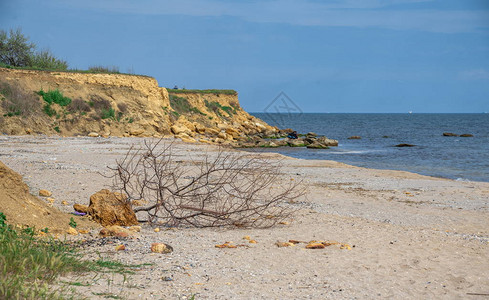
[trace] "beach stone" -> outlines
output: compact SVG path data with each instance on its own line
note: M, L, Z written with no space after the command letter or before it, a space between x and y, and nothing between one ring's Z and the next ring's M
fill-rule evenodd
M130 204L127 201L127 197L124 195L117 192L111 192L106 189L104 189L90 196L90 203L87 211L89 215L93 217L93 220L99 223L103 226L117 225L124 226L139 225L135 214Z
M459 136L457 134L448 132L443 133L443 136L448 136L452 137L453 136L454 137Z
M471 134L461 134L460 137L473 137L473 135Z
M91 132L87 135L90 137L99 137L99 134L96 132Z
M361 139L361 136L351 136L347 139L351 139L349 140L354 139Z
M306 137L317 137L317 134L313 132L308 132L306 135Z
M181 124L176 124L172 126L170 128L173 134L178 135L184 133L190 133L190 131L185 125Z
M141 226L134 225L134 226L129 227L129 230L133 232L140 232L142 228L141 227Z
M41 189L39 192L39 196L46 197L51 197L52 195L53 194L49 191L44 189Z
M403 143L395 145L395 147L414 147L417 145L410 144Z
M126 249L125 246L126 245L121 245L123 244L115 246L115 251L122 251Z
M144 129L138 128L134 129L131 129L129 133L131 134L129 135L135 136L139 136L143 134L145 132Z
M77 235L78 233L78 232L75 228L71 227L69 227L66 232L71 235Z
M105 237L112 236L125 238L136 234L128 229L127 229L118 225L113 225L105 228L101 229L99 233L102 237Z
M74 203L73 208L76 212L83 213L88 213L88 206L79 204L75 204Z
M166 254L167 253L171 253L173 250L173 248L169 245L162 243L155 243L151 244L151 252L156 253L162 253Z
M51 203L54 203L55 199L50 197L49 197L45 199L47 200L47 201Z

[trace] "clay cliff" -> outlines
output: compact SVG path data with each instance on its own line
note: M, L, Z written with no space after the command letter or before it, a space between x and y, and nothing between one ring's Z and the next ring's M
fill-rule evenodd
M32 134L40 134L68 136L84 135L119 136L149 136L160 137L173 135L189 142L219 143L235 145L242 141L249 140L250 136L272 136L278 134L279 130L248 114L240 107L237 92L226 90L222 91L216 90L197 91L189 90L170 90L158 86L158 82L153 77L118 74L101 74L24 70L0 68L0 132L13 135Z

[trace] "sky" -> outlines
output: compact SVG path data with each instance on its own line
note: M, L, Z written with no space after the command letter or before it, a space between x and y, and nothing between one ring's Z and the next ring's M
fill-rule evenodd
M286 95L301 112L404 113L411 111L418 113L474 113L489 112L489 0L287 0L237 1L207 0L0 0L0 30L19 29L42 49L47 49L68 62L70 68L84 69L98 65L119 67L120 71L148 75L156 78L160 86L193 89L234 89L238 91L241 105L249 112L264 112L278 95Z

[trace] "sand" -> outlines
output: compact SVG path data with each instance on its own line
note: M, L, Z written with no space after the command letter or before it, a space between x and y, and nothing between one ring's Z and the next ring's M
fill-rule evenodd
M95 240L97 230L78 238L89 240L84 252L90 257L102 256L132 264L148 263L126 279L121 275L108 274L65 277L61 281L80 282L90 286L73 286L76 292L94 300L112 294L129 299L188 299L194 295L196 299L328 299L376 299L380 298L403 299L478 299L486 297L477 294L489 294L489 183L439 179L406 172L359 168L331 161L311 161L289 158L276 154L267 154L273 159L281 159L284 166L284 180L304 180L309 193L291 206L297 210L291 223L269 229L163 228L158 233L147 223L137 238ZM129 149L132 144L143 142L138 138L77 138L0 136L0 160L23 176L33 194L44 188L52 191L56 207L65 212L71 212L73 203L88 204L89 195L111 185L111 180L100 175ZM305 249L303 244L279 249L274 243L290 239L306 241L315 240L337 241L351 245L351 250L342 249L337 245L315 250ZM183 161L202 156L204 151L215 152L215 147L175 142L175 155ZM151 254L149 247L154 242L169 243L175 250L169 254ZM219 249L214 246L228 241L245 246L234 249ZM125 244L126 251L113 251L116 244ZM256 240L258 244L250 244L242 238L247 235ZM64 200L70 205L61 205Z

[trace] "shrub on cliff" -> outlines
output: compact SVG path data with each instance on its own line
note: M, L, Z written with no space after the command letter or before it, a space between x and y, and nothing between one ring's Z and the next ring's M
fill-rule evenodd
M29 115L40 110L40 104L37 98L34 93L29 93L23 90L19 87L15 85L11 85L7 82L0 81L0 97L1 105L4 110L4 116Z
M70 104L71 103L71 99L62 95L62 94L58 89L54 90L50 90L47 92L45 92L41 89L38 93L39 95L43 97L44 101L45 101L49 104L51 104L55 103L61 106L66 106Z

